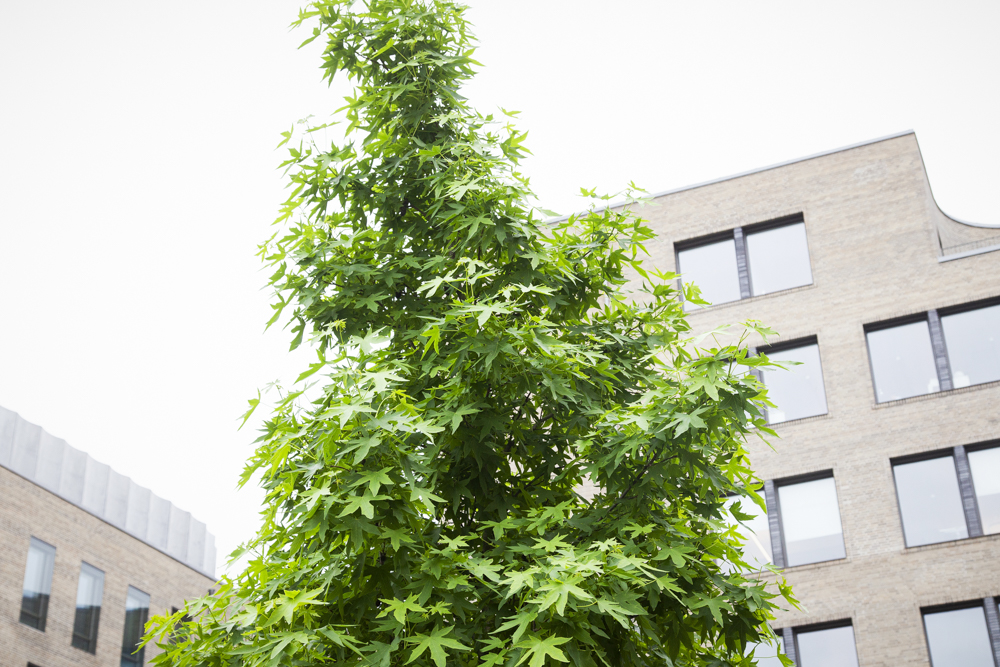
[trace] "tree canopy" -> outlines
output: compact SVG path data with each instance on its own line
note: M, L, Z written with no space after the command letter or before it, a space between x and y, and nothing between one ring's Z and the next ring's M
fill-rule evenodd
M273 266L274 322L289 321L294 347L306 340L319 355L266 421L242 483L257 475L267 492L262 529L246 547L246 571L221 581L217 592L156 623L149 638L165 647L156 664L177 666L424 665L750 665L749 647L774 639L767 623L787 586L748 570L732 518L746 520L730 497L763 506L744 443L767 429L760 406L766 395L749 368L768 362L748 356L742 337L705 347L692 340L672 274L642 268L643 246L652 236L635 199L550 222L530 206L529 183L516 170L527 149L508 112L496 118L473 111L459 92L477 66L464 6L444 0L318 0L297 17L324 43L323 76L349 76L356 88L341 111L349 132L345 142L321 147L311 125L284 133L291 193L277 221L280 231L261 247L264 260Z

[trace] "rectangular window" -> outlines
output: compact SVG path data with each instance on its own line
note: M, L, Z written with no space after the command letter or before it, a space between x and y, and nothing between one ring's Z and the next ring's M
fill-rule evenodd
M752 652L757 667L783 667L782 663L777 654L784 653L783 642L780 634L777 638L777 646L763 643L758 643L750 644L747 648L746 654L749 656Z
M796 664L800 667L858 667L858 661L852 624L813 630L804 629L795 631L794 635L796 647Z
M969 452L968 456L977 507L980 515L983 533L987 535L1000 533L1000 447L995 446L988 449L983 449Z
M953 455L945 456L895 465L893 469L906 546L911 547L960 539L969 537Z
M992 306L963 311L948 315L942 313L941 322L954 387L957 388L1000 380L1000 304Z
M144 655L144 648L139 648L148 618L150 599L149 595L129 585L126 602L126 612L121 660L121 667L137 667L143 665Z
M825 476L821 478L802 482L777 485L777 506L779 514L785 567L839 559L846 557L836 486L833 476Z
M23 585L23 591L20 615L20 622L44 632L46 624L48 605L52 582L56 548L42 541L32 537L30 543Z
M712 304L720 304L811 284L812 277L803 215L798 215L713 235L699 240L684 242L677 245L677 267L684 283L698 285L704 299ZM687 304L687 310L696 309L700 306Z
M761 371L761 378L768 390L768 397L776 407L767 409L768 422L774 424L828 413L818 345L813 338L810 342L777 348L764 348L757 350L776 362L794 362L798 365L788 365L786 370L778 369Z
M739 532L744 537L743 558L752 569L757 570L772 562L772 556L771 541L767 516L750 498L734 497L727 500L726 507L727 511L739 501L739 511L745 515L752 515L752 519L743 523L740 527ZM727 520L732 526L737 522L731 514L727 514Z
M884 402L937 392L940 388L928 323L925 319L888 328L883 328L866 332L877 402Z
M932 667L995 667L983 604L979 602L964 608L941 610L923 610L923 620Z
M104 573L100 570L86 563L82 563L78 585L73 633L71 642L72 646L90 653L95 653L103 593Z

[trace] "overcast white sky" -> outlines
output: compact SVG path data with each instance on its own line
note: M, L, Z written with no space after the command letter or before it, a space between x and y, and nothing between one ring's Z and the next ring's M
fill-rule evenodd
M260 492L235 492L236 479L256 435L251 427L237 433L237 418L259 386L297 374L306 359L288 355L285 332L261 333L270 312L255 245L267 237L284 190L274 146L293 121L309 114L323 116L339 106L343 90L330 92L319 80L317 51L294 48L307 34L286 30L300 3L292 0L49 0L0 0L0 403L195 514L217 537L221 556L255 531ZM519 109L532 156L524 166L544 207L567 213L580 206L581 185L615 193L632 180L653 192L678 187L909 129L916 130L938 202L948 214L975 222L1000 224L1000 38L1000 1L936 2L724 2L492 0L472 2L484 70L467 92L476 107Z

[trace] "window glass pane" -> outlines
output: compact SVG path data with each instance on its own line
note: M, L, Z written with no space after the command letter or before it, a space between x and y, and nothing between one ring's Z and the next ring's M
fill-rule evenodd
M739 511L746 515L753 515L754 519L744 522L739 528L739 532L745 539L743 549L744 559L750 566L756 570L772 562L770 532L766 513L761 510L753 501L747 498L734 498L728 500L726 504L727 510L739 501ZM727 512L726 516L727 520L731 525L737 523L735 518Z
M150 599L149 595L130 586L128 590L126 605L126 613L121 661L121 667L135 667L143 664L144 654L144 648L137 649L143 635L148 617Z
M894 473L906 545L910 547L965 538L968 534L953 457L949 456L894 466Z
M924 614L923 618L933 667L994 667L994 665L983 607L974 607L966 609Z
M858 667L858 662L852 625L823 630L797 633L796 638L798 653L798 663L800 667Z
M103 592L104 572L82 562L78 586L73 633L71 642L74 647L93 653L96 651L96 644Z
M771 360L800 362L801 365L789 366L787 370L767 370L762 372L762 378L768 390L768 396L777 407L768 409L768 421L773 424L827 413L827 408L818 345L813 344L801 347L765 353Z
M48 604L50 596L54 565L55 547L31 537L23 585L22 604L20 614L20 622L42 631L45 630Z
M679 271L685 284L695 283L701 290L703 298L714 305L737 300L741 298L736 256L735 240L729 239L724 241L688 249L678 252ZM689 310L701 307L688 303L684 305Z
M812 284L812 278L804 222L746 235L746 240L752 295L760 295L804 285Z
M1000 447L971 452L968 455L976 497L983 528L984 534L1000 533Z
M746 654L749 655L752 650L757 667L784 667L776 654L784 652L782 639L779 635L777 639L777 647L768 644L760 643L751 644L747 648Z
M786 550L787 565L792 566L842 558L846 556L834 478L830 477L808 482L778 487L781 521Z
M878 403L940 391L927 322L921 321L892 328L869 332L867 338Z
M993 381L1000 380L1000 305L948 315L941 319L954 384L956 388Z

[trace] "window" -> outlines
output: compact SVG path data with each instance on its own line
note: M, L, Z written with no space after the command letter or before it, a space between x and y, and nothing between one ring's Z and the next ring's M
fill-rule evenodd
M834 479L828 472L821 478L776 486L777 494L777 507L779 514L785 566L794 566L844 558L846 554L839 511L837 493Z
M743 547L743 557L749 566L755 570L759 569L772 562L771 540L767 516L750 498L734 497L727 500L726 507L727 511L739 501L739 511L745 515L752 515L752 519L743 523L739 530L745 541ZM736 523L735 519L730 513L727 518L731 526Z
M803 216L799 214L785 218L677 244L677 266L685 284L696 284L701 290L703 298L714 305L811 284L812 278ZM687 304L688 310L700 308L693 304Z
M932 667L995 667L983 603L979 602L965 608L923 611L923 620Z
M121 660L121 667L137 667L143 665L144 655L144 648L138 648L144 633L149 611L150 599L149 595L129 585L126 602L126 612Z
M71 642L72 646L91 653L96 653L96 645L103 592L104 572L86 563L82 563L78 585L73 633Z
M1000 304L980 302L942 310L932 310L903 320L866 326L866 334L877 402L884 402L1000 380Z
M778 657L778 653L784 653L782 637L777 636L777 646L770 645L765 643L756 643L748 645L746 654L749 656L752 650L757 667L784 667Z
M1000 532L1000 447L995 443L971 447L969 452L964 446L893 460L893 470L906 547L913 547Z
M813 630L799 629L794 631L796 663L799 667L858 667L858 661L852 624Z
M56 548L33 537L31 537L23 586L23 592L20 616L20 622L44 632L46 623L49 598L51 589Z
M974 489L974 494L982 525L983 534L991 534L1000 533L1000 446L969 452L968 457Z
M786 346L759 349L771 360L781 362L797 362L799 365L789 365L786 370L777 369L761 371L761 378L768 390L768 395L771 401L776 407L767 409L767 416L769 423L773 424L827 413L827 406L818 345L814 339Z

